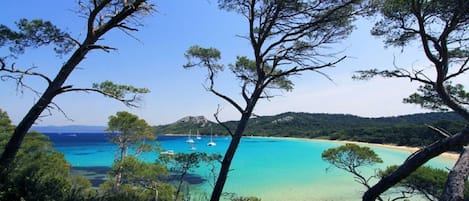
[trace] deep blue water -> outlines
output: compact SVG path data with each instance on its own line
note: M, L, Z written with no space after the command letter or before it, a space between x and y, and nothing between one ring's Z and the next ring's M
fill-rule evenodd
M118 147L108 141L108 134L104 133L45 133L52 142L54 148L63 153L68 162L76 167L97 166L111 166ZM151 143L159 145L164 150L172 150L176 152L181 152L187 153L195 151L190 149L192 146L184 141L189 137L185 136L179 136L159 135L156 141L146 143ZM210 136L202 136L202 140L198 140L192 137L195 141L194 146L198 152L214 153L223 154L229 142L228 137L213 137L213 139L218 145L210 148L207 144L210 140ZM148 162L154 161L157 157L159 153L154 152L152 153L146 153L139 156L142 159ZM243 140L243 144L257 143L260 141L252 138L251 140ZM133 153L131 149L129 153ZM263 142L267 143L268 141Z

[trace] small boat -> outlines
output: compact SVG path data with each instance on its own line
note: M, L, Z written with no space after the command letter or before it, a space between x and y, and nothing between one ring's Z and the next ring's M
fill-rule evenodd
M202 138L199 133L199 130L197 129L196 139L199 140L203 139Z
M212 129L211 127L211 131L210 142L206 145L209 146L216 146L216 144L213 140L213 134Z
M197 149L192 143L192 147L191 145L190 150L195 151Z
M160 152L160 154L167 155L174 155L175 154L174 150L168 150L166 151Z
M191 137L191 130L190 130L188 138L186 141L186 143L195 143L193 139Z
M206 145L209 146L216 146L216 143L212 141L211 141Z

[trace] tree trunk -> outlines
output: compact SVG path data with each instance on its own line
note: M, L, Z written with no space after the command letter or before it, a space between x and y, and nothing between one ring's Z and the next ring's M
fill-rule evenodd
M448 175L448 179L445 185L445 188L439 201L460 201L464 200L464 192L469 172L469 147L465 147L458 160L453 168Z
M55 96L61 93L61 88L69 76L78 64L84 59L86 55L93 47L97 40L107 32L115 27L129 16L139 9L139 7L147 0L135 0L132 4L126 6L106 23L95 27L93 23L98 13L103 10L110 1L104 1L97 5L94 10L90 11L90 15L88 21L88 32L86 38L78 48L61 68L59 72L47 88L36 104L32 107L16 128L12 136L8 142L0 158L0 171L1 176L7 172L7 168L11 162L12 162L18 151L26 134L34 123L39 117L41 113L45 110L52 101Z
M3 153L0 158L0 169L5 170L8 166L13 160L20 147L23 140L26 134L29 130L33 124L39 117L41 113L45 110L52 101L55 96L59 93L61 88L63 84L74 69L78 64L85 56L89 50L81 46L71 57L65 65L61 69L53 81L48 87L44 93L40 98L37 103L33 106L22 120L15 129L14 133L6 145ZM93 44L97 39L91 40L87 39L86 44Z
M243 133L245 129L249 119L251 112L248 113L250 114L243 114L235 132L233 136L232 137L230 144L224 156L220 170L220 172L213 190L210 201L219 201L222 194L225 183L228 175L232 160L234 156L241 139Z
M178 199L182 186L184 177L187 173L187 170L183 170L183 171L179 179L179 182L176 193L175 194L175 201L178 201Z
M362 199L364 201L373 201L381 194L405 178L413 172L418 168L431 159L449 150L466 145L469 141L469 127L467 127L459 133L447 138L435 142L428 146L421 149L414 153L406 159L402 165L395 171L382 179L376 184L366 191Z

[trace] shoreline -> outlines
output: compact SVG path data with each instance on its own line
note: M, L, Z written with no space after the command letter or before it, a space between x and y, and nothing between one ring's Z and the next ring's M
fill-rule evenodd
M316 138L308 138L288 137L284 137L262 136L244 136L247 137L256 137L263 138L284 139L298 140L313 141L326 141L331 142L348 143L352 143L360 145L377 147L404 151L411 153L417 152L420 148L420 147L398 146L399 145L387 144L372 143L366 142L362 142L346 140L332 140ZM452 152L445 152L437 156L447 159L456 161L459 157L459 154Z
M266 136L257 136L253 135L255 136L243 136L243 138L261 138L282 139L298 140L313 141L326 141L331 142L348 143L352 143L367 146L371 146L390 149L397 150L405 151L410 153L414 153L420 149L420 147L398 146L399 145L387 144L372 143L366 142L362 142L346 140L333 140L317 138L310 138L292 137L288 137ZM438 156L449 160L453 160L455 161L459 158L459 154L458 153L450 152L444 152ZM161 135L168 136L188 136L188 134L163 134Z

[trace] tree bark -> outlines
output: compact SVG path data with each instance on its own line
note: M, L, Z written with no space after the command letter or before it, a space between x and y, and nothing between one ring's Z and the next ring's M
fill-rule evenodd
M445 188L439 201L460 201L464 200L464 192L469 172L469 147L465 147L458 160L448 175L448 179L445 185Z
M91 11L88 21L88 32L85 39L77 50L72 55L68 60L61 68L59 72L36 103L31 108L15 129L13 134L6 146L0 158L0 173L1 177L0 183L3 179L4 173L6 173L9 165L13 160L17 153L26 134L34 123L39 117L41 113L45 110L52 101L54 97L61 93L62 86L78 64L83 60L88 52L94 48L93 46L99 38L105 34L108 31L116 27L121 22L140 8L140 6L147 0L136 0L130 5L125 6L120 12L113 17L106 23L94 28L93 24L96 16L110 1L110 0L102 2Z
M454 135L448 138L443 139L436 142L428 146L423 148L409 156L399 168L395 171L382 179L376 184L366 191L362 198L363 201L374 201L381 194L408 176L418 168L431 159L449 150L466 145L469 141L469 127L465 127L461 132Z
M48 87L44 93L40 98L37 103L33 106L22 120L15 129L12 136L5 147L4 151L0 159L0 169L1 167L4 171L13 160L20 147L23 140L26 134L33 124L39 117L41 113L45 110L52 101L55 96L59 93L61 88L63 84L74 69L78 64L85 56L89 50L81 46L71 57L66 64L62 67L60 71L56 77ZM83 43L86 45L95 43L97 40L97 38L89 38Z
M222 194L225 183L228 175L232 160L234 156L241 139L244 131L248 122L251 112L248 113L250 114L243 114L235 132L233 136L232 137L230 144L226 152L222 162L219 175L212 193L210 201L219 201Z

